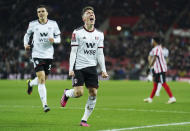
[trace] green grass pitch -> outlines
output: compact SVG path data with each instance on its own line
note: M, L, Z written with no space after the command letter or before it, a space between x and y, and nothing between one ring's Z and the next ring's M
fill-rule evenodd
M129 130L130 127L153 126L148 128L143 128L133 129L136 131L190 131L190 124L179 125L159 126L155 127L153 125L176 123L190 122L190 84L183 82L170 82L168 83L173 93L177 100L177 103L169 105L164 103L168 102L168 97L163 88L161 91L161 95L158 97L154 97L153 103L149 104L143 102L143 99L148 97L150 95L152 88L152 82L132 81L100 81L100 87L98 91L97 103L95 109L87 122L92 126L88 127L80 127L79 124L84 112L84 108L87 100L88 94L86 87L84 95L79 99L73 98L69 99L66 108L60 108L60 99L65 88L71 88L71 81L58 81L48 80L46 85L48 97L48 104L51 109L49 113L44 113L42 108L40 99L38 95L38 90L36 85L33 89L33 93L29 96L26 92L26 81L20 80L0 80L0 131L87 131L117 129Z

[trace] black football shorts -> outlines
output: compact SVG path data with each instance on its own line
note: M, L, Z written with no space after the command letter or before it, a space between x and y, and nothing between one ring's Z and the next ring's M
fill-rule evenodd
M79 86L83 86L85 82L85 86L88 88L97 88L99 87L98 82L98 74L96 68L96 66L92 66L94 67L89 67L78 70L74 70L75 75L72 82L73 82L73 87Z
M33 58L33 62L35 71L37 72L41 71L45 71L45 75L48 75L50 73L52 65L52 59L45 59L37 58Z

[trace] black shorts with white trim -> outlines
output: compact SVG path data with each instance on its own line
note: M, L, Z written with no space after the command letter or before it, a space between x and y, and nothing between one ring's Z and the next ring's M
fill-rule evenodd
M153 72L153 76L154 82L159 83L159 82L164 83L166 82L166 72L157 73Z
M33 58L33 61L35 72L44 71L46 76L47 75L50 73L52 65L52 59L45 59L37 58Z
M73 87L79 86L83 86L85 82L85 86L88 88L97 88L99 87L98 82L98 74L96 68L96 66L91 66L93 67L88 67L78 70L74 70L75 75L73 79Z

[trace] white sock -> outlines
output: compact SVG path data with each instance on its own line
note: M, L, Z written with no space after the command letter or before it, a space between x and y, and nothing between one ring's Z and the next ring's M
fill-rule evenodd
M30 81L30 86L33 86L38 85L38 77L35 77L34 79Z
M96 102L96 96L89 96L85 107L85 111L83 116L82 119L83 121L87 121L87 120L91 114L95 106Z
M160 83L158 83L157 87L156 94L159 95L162 87L162 84Z
M39 94L43 107L46 105L47 105L47 96L45 84L38 84L38 90Z
M71 97L74 98L75 97L74 93L74 89L71 89L66 91L66 95L67 97Z

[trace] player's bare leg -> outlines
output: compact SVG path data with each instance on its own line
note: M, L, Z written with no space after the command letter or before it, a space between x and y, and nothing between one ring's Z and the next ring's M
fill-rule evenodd
M61 99L61 106L64 107L66 106L67 102L70 97L73 98L77 98L82 96L84 91L83 86L76 86L78 87L74 87L74 89L70 89L69 91L69 89L65 89L63 95Z
M89 96L85 107L85 111L81 121L80 126L90 127L89 126L89 124L88 126L87 121L92 112L95 107L96 102L97 90L96 88L88 88L89 90Z
M44 109L44 112L48 112L50 109L47 105L47 93L45 85L45 78L46 80L45 72L44 71L40 71L36 73L36 74L38 78L38 83L39 81L38 86L38 90L41 101Z

